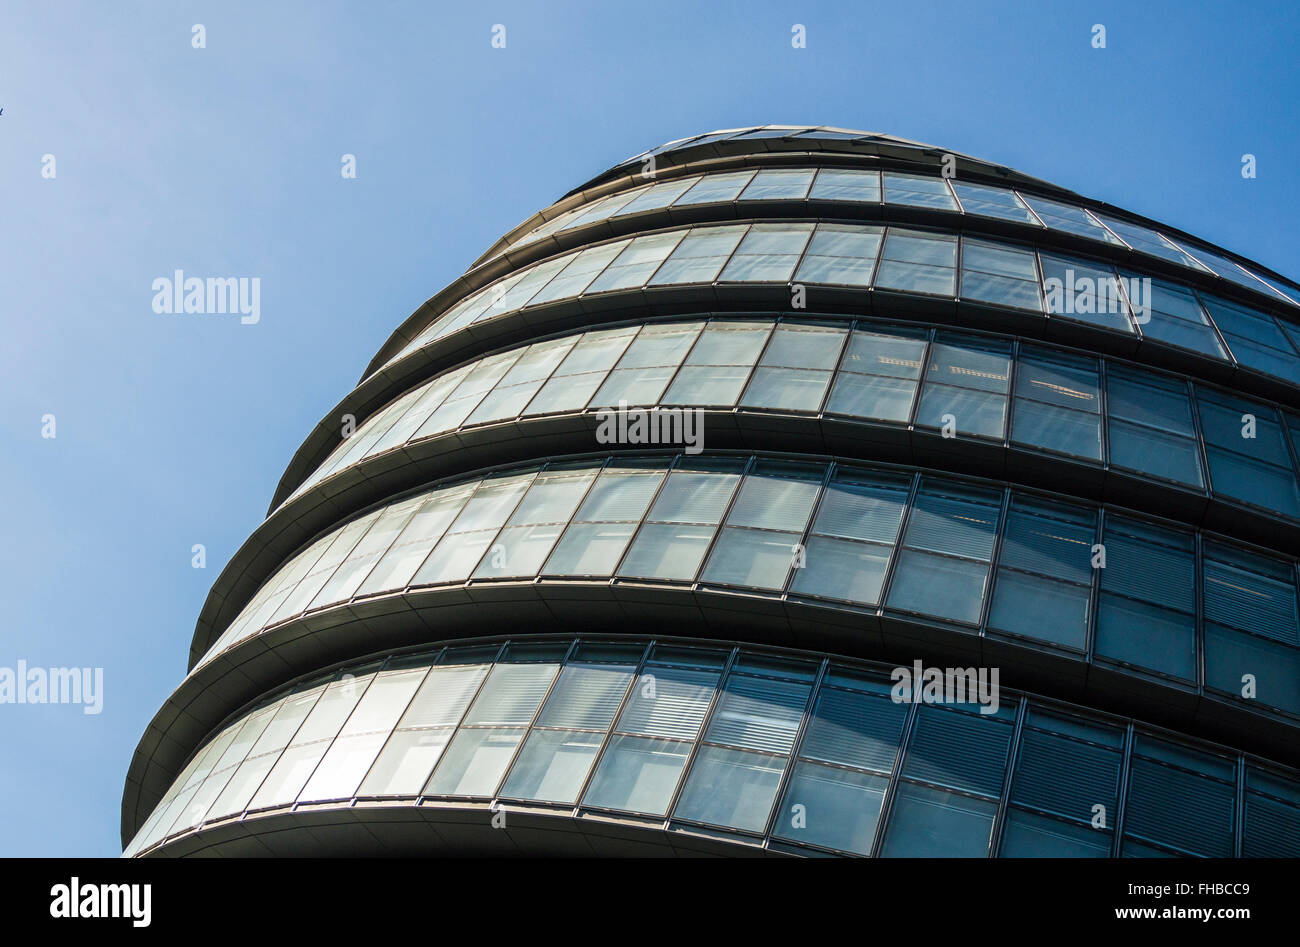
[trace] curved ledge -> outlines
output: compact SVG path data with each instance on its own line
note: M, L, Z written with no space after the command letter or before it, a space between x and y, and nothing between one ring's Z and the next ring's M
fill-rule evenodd
M290 807L216 822L155 848L141 857L466 857L470 858L549 857L792 857L794 852L766 848L747 838L672 828L642 820L585 813L575 817L570 811L528 806L471 802L437 802L412 798ZM503 810L507 816L505 828L493 828L492 818Z

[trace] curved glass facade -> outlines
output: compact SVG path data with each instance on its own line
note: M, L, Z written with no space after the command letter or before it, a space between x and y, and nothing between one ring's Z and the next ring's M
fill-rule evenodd
M458 331L514 312L564 299L664 286L791 283L861 288L966 301L1082 325L1253 370L1300 387L1300 325L1175 283L1070 254L938 231L896 226L781 221L672 229L591 246L524 267L467 297L437 318L388 361L387 365Z
M751 844L887 857L1300 856L1300 778L1226 750L1080 710L1003 693L997 705L940 705L908 701L887 668L787 653L706 647L680 641L522 639L396 656L307 682L235 717L195 754L126 850L129 856L215 821L278 812L297 805L370 799L404 804L475 800L633 817L651 825L721 832ZM1239 802L1235 786L1240 773L1248 790Z
M953 438L975 438L1109 468L1300 520L1300 418L1272 405L1115 360L1070 353L1008 338L863 320L821 320L728 316L601 329L534 343L462 365L405 394L367 419L293 492L295 497L361 461L424 439L480 426L557 414L627 407L739 408L943 431Z
M220 572L193 632L190 673L149 723L128 771L121 814L125 855L291 851L273 839L291 834L313 854L478 852L496 803L527 813L524 832L485 844L543 853L582 850L655 851L689 836L682 850L888 856L1300 856L1300 318L1300 291L1247 260L1020 173L959 154L955 178L940 174L941 149L842 129L767 126L685 138L612 169L514 232L386 340L358 387L307 437L278 486L273 510ZM950 663L948 683L977 689L912 703L891 688L891 673L919 656ZM359 417L361 426L339 443L339 421ZM976 686L998 671L1013 690ZM346 831L316 831L346 817Z
M774 200L858 204L885 204L919 207L1016 222L1057 231L1154 256L1183 267L1219 277L1276 300L1300 306L1300 292L1292 289L1289 294L1247 268L1206 247L1072 204L1013 189L902 172L847 167L801 168L784 166L731 171L675 178L622 190L571 209L521 235L489 259L554 235L655 210Z
M772 457L704 457L685 455L647 458L616 457L507 471L417 494L357 518L309 545L264 584L203 660L301 615L374 596L422 588L493 580L606 581L695 584L907 615L1238 698L1244 674L1256 680L1258 693L1243 705L1300 716L1300 615L1297 611L1297 563L1129 514L973 481L853 464L804 462Z

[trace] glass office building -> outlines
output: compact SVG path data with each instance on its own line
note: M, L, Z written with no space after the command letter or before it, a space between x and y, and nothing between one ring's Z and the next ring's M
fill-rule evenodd
M890 136L830 128L770 126L688 137L627 160L520 224L402 324L293 456L263 521L218 577L194 630L189 672L150 724L129 767L121 834L127 856L389 854L1196 857L1300 856L1300 287L1264 267L1174 229L995 164ZM901 700L897 669L932 669L971 692Z

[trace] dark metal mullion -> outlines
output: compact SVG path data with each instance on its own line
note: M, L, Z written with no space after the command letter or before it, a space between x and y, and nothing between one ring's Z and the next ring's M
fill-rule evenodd
M910 742L915 731L920 705L918 701L910 700L903 725L900 732L899 743L893 767L883 796L870 851L870 857L877 858L881 856L888 824L892 817L894 804L905 763Z
M665 830L671 822L682 793L698 756L699 748L705 741L705 737L739 654L740 646L736 644L731 650L719 674L718 682L702 717L697 736L691 740L691 747L665 811L663 826Z
M1137 322L1137 314L1132 304L1125 278L1120 275L1120 269L1117 263L1112 260L1105 260L1106 264L1112 272L1119 294L1127 312L1134 336L1139 340L1139 346L1148 339L1141 324ZM1148 324L1154 311L1148 299Z
M1107 368L1108 358L1097 358L1098 368L1098 404L1100 461L1103 473L1107 473L1111 470L1110 459L1108 385L1108 373Z
M1004 450L1009 449L1012 441L1012 433L1017 397L1017 381L1021 365L1021 341L1016 337L1012 342L1008 370L1007 390L1005 394L1006 400L1006 410L1002 446Z
M1121 763L1116 790L1117 808L1113 822L1113 832L1111 858L1120 857L1125 823L1129 786L1135 743L1135 732L1132 722L1125 724L1125 733L1121 749Z
M1089 549L1090 580L1088 625L1085 630L1086 637L1084 651L1084 661L1091 666L1095 659L1096 639L1099 626L1099 612L1101 600L1101 583L1104 569L1092 567L1092 559L1096 552ZM1095 515L1094 534L1094 546L1100 545L1105 556L1105 535L1107 507L1100 504Z
M823 219L819 217L818 219L811 221L812 226L804 246L799 253L786 284L787 290L792 291L795 285L804 285L798 282L797 275L810 250ZM810 182L807 194L811 194L812 187L816 184L817 173ZM806 195L802 200L806 203L811 198Z
M997 578L1001 551L1008 523L1012 490L1008 487L1003 489L998 512L999 520L994 532L992 548L990 552L985 590L981 604L977 633L982 639L987 633L987 624L991 611L994 589Z
M1206 688L1206 651L1205 610L1204 606L1205 586L1203 575L1205 563L1202 532L1197 530L1192 534L1193 546L1193 565L1194 569L1193 584L1193 636L1194 670L1193 682L1198 696L1204 696Z
M884 608L904 549L907 530L915 507L922 474L918 471L913 471L907 499L904 506L896 535L882 580L877 607L878 611Z
M575 637L570 642L567 650L561 659L545 692L529 719L514 751L507 765L503 770L491 796L489 808L498 801L499 795L510 775L534 726L537 719L553 692L578 645L580 639ZM491 729L506 729L501 727L492 727Z
M870 293L875 290L881 264L884 258L885 243L894 225L882 223L880 245L874 258L871 272L867 284L861 288ZM883 173L879 172L881 185L881 194L880 207L886 207ZM871 309L874 313L874 303Z
M959 216L958 226L964 226L964 218L971 216L978 216L967 210L964 205L952 182L956 177L955 173L952 178L944 177L941 173L939 179L947 188L956 205L956 212Z
M805 734L810 726L821 686L829 666L829 658L824 658L820 664L806 700L804 711L786 756L786 766L778 783L769 815L762 834L764 848L768 848L777 823L779 813L795 767L798 761L798 752Z
M656 644L656 639L652 638L645 643L640 657L634 666L630 680L608 725L605 729L602 743L594 757L575 797L571 812L571 817L577 818L581 809L583 799L614 737L619 719L624 711L628 702L639 683L645 667Z
M1183 378L1187 399L1197 446L1197 455L1201 470L1203 483L1202 488L1202 494L1214 500L1215 493L1210 472L1209 457L1209 446L1201 421L1201 411L1199 403L1197 386L1187 378Z
M1037 294L1041 314L1045 325L1051 321L1051 315L1046 299L1045 282L1045 273L1042 264L1039 246L1041 242L1039 234L1035 234L1031 241L1027 245L1027 251L1032 255ZM1036 216L1030 210L1031 216ZM1011 194L1016 193L1008 189Z
M930 361L936 342L936 329L927 327L924 331L924 338L915 391L909 409L908 416L904 423L909 435L915 431L917 415L929 374Z
M986 857L993 858L998 857L1004 836L1008 810L1011 804L1011 791L1015 774L1018 766L1024 728L1030 702L1022 696L1018 702L1016 717L1007 753L1003 783L990 835L990 843Z
M963 234L964 228L953 233L954 243L954 290L952 295L954 302L961 302L964 298L962 294L964 287L964 271L962 262L963 256L962 250L966 239ZM959 217L959 224L962 223Z
M1235 789L1233 830L1234 834L1233 851L1233 858L1243 858L1244 832L1246 797L1245 793L1246 771L1246 761L1243 754L1237 753L1235 760Z

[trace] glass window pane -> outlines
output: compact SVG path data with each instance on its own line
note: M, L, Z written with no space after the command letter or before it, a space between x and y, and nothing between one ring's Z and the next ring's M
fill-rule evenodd
M717 278L719 270L736 247L747 229L742 226L698 228L689 232L651 279L650 285L710 282Z
M820 199L840 201L857 201L880 202L880 180L878 172L833 168L823 168L818 173L810 195L811 199Z
M875 281L876 287L949 296L955 295L955 279L956 237L895 229L891 229L886 239Z
M612 263L586 288L585 292L594 293L640 287L647 281L684 235L681 230L638 237L629 243Z
M932 178L887 171L883 173L884 199L890 203L954 210L958 209L956 203L943 180L939 178Z
M537 722L537 726L604 730L609 727L632 678L633 666L577 663L571 663L565 667Z
M1097 627L1097 654L1187 679L1195 677L1195 648L1194 619L1195 557L1190 536L1113 516L1107 518L1105 537L1106 566L1101 575L1101 591Z
M623 552L636 528L636 524L576 523L570 525L548 560L543 573L550 575L603 576L610 575L614 567L622 557Z
M881 853L885 857L936 857L947 858L987 856L996 804L946 791L906 782L899 785Z
M805 282L861 286L869 286L881 242L883 228L875 226L819 224L799 268L796 279Z
M795 561L802 534L745 529L725 528L720 535L701 578L702 582L728 584L777 590L784 588L786 579Z
M461 729L451 742L424 790L425 795L454 795L488 797L492 796L524 733L522 729Z
M676 201L674 206L693 204L719 202L735 200L743 188L754 177L755 171L742 171L719 174L705 175L680 198Z
M1000 853L1002 857L1055 858L1110 858L1112 842L1110 833L1087 826L1066 822L1013 808L1009 810Z
M740 200L803 199L807 193L814 174L812 169L777 169L765 168L760 170L741 195Z
M790 590L794 594L873 604L877 603L893 547L861 543L812 535L808 541L805 554L805 565L797 569Z
M618 363L618 370L665 366L676 366L680 364L705 325L701 322L680 324L650 325L644 327L627 349Z
M556 664L516 664L505 663L494 666L487 680L463 721L467 724L523 725L529 722L546 694L558 668Z
M753 833L763 833L785 766L785 758L712 746L703 746L693 764L674 814L675 818L715 825Z
M1067 232L1119 246L1121 242L1084 209L1037 196L1021 193L1021 196L1047 227Z
M797 843L803 843L865 856L870 854L883 797L888 784L887 777L802 761L795 766L782 806L777 815L774 837ZM793 806L799 806L799 819L793 817Z
M792 368L831 370L836 367L847 333L847 329L818 326L806 326L781 324L777 326L760 360L759 365Z
M661 816L665 815L685 764L691 744L677 741L615 735L611 740L583 800L583 805Z
M1110 265L1042 252L1040 259L1042 267L1047 311L1053 316L1087 323L1130 334L1135 334L1129 305L1116 272Z
M1190 855L1229 857L1233 854L1233 835L1235 791L1232 765L1226 761L1139 735L1133 755L1125 820L1125 855L1128 851L1130 838L1162 844Z
M633 684L631 693L617 724L618 731L681 740L694 740L698 735L718 680L718 672L651 664L647 666Z
M824 468L811 465L762 462L745 479L727 520L727 525L802 532L819 493Z
M635 199L626 204L611 216L621 216L666 207L696 182L696 178L688 178L657 183L639 193Z
M1037 219L1029 212L1014 191L977 184L964 183L952 179L950 183L961 202L965 213L1016 221L1039 226Z
M811 234L812 224L754 224L740 243L720 277L724 281L788 281Z
M715 523L719 521L741 477L736 473L697 467L683 467L670 473L649 514L652 521L688 523Z
M711 525L645 524L642 528L618 571L620 576L686 581L693 580L716 529Z
M1189 288L1156 280L1145 280L1134 274L1125 273L1126 284L1135 311L1140 311L1143 305L1147 306L1146 321L1141 323L1143 337L1156 340L1205 354L1218 359L1226 359L1226 353L1208 317ZM1134 293L1147 296L1140 304ZM1148 284L1150 288L1149 293L1144 289Z
M358 790L358 796L418 795L452 735L451 729L432 730L406 730L394 732Z
M604 735L579 731L535 730L529 736L502 790L502 795L509 798L571 804L575 802L602 742Z

